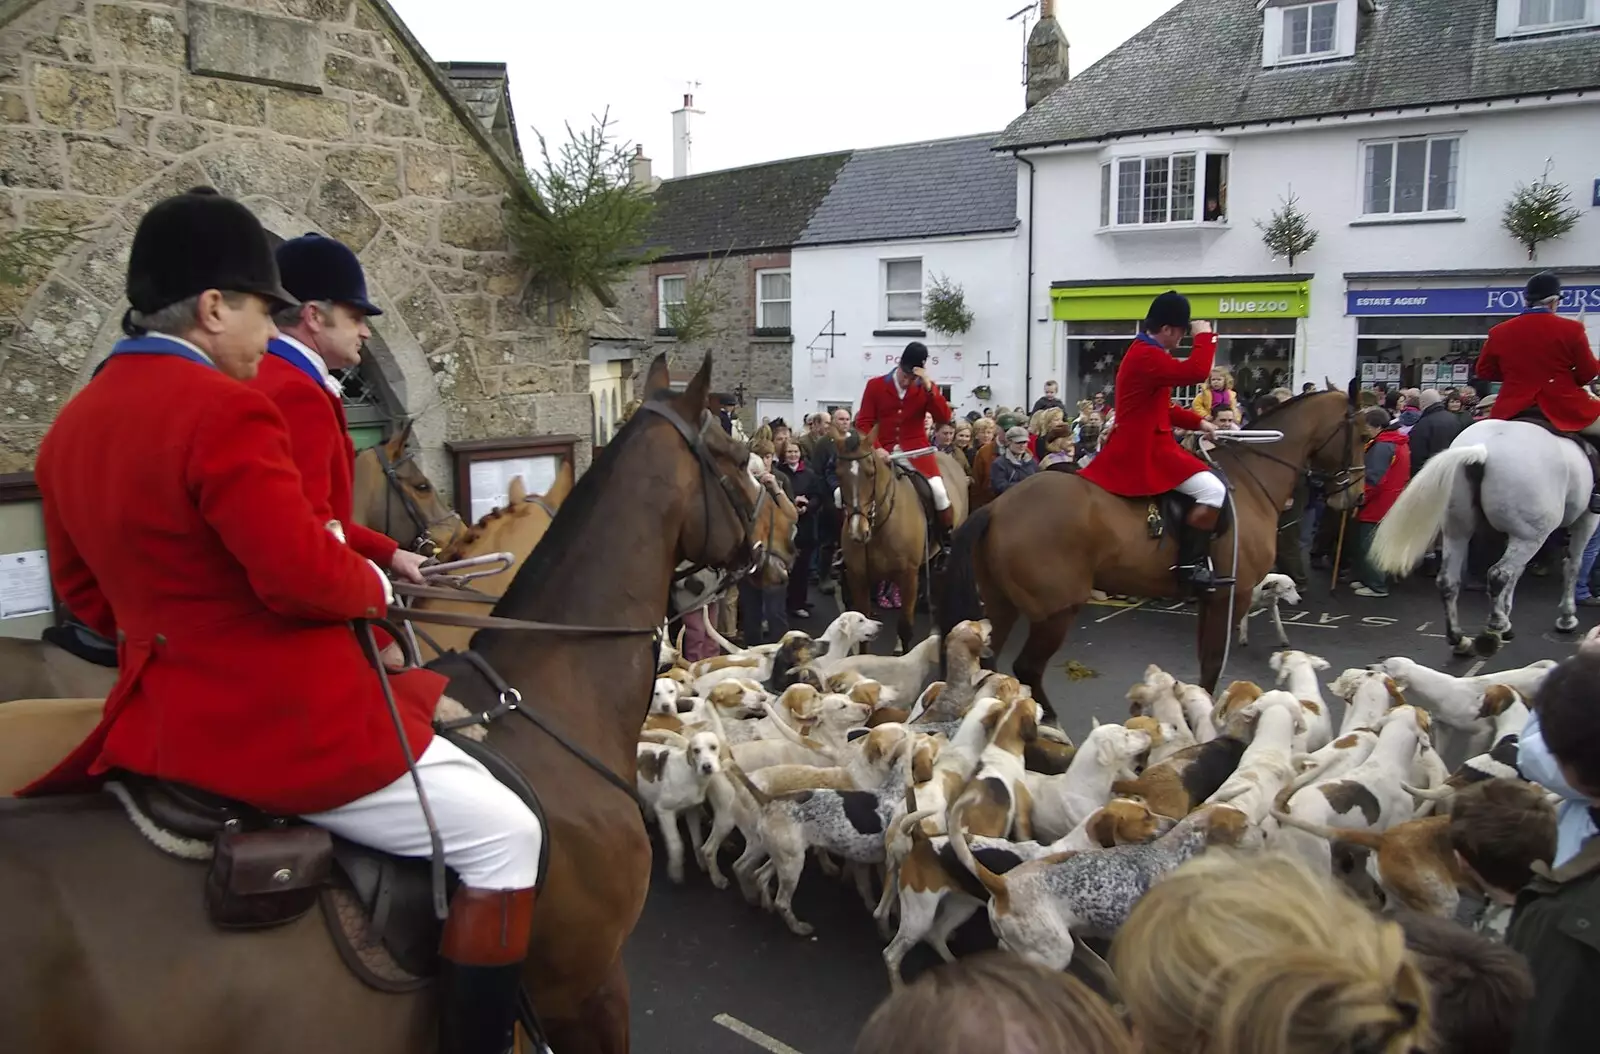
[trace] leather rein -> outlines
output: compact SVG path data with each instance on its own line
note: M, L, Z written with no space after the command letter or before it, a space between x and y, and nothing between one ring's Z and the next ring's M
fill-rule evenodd
M395 462L390 460L381 442L372 449L392 494L398 497L407 517L418 532L407 547L413 552L422 552L430 548L437 554L443 549L432 539L432 528L454 520L460 528L466 527L458 511L450 510L444 515L432 520L426 517L398 474L399 467L414 459L414 454L408 454ZM384 502L384 534L394 538L392 527L392 503Z
M1354 456L1356 407L1350 407L1339 425L1313 449L1305 466L1297 465L1256 445L1239 450L1239 454L1252 453L1288 468L1298 476L1303 476L1309 484L1327 491L1329 495L1343 493L1355 487L1363 477L1352 474L1364 470L1364 464L1351 463ZM1311 468L1309 463L1315 460L1342 430L1345 438L1345 447L1342 461L1345 467L1333 472ZM1238 464L1271 502L1271 492L1250 467L1248 461L1241 459Z
M872 466L872 496L864 508L860 502L859 488L853 488L852 499L845 510L848 516L861 516L872 530L878 529L892 517L898 490L898 481L893 472L892 464L888 466L889 480L886 497L880 510L878 495L878 472L886 466L878 465L874 447L867 446L864 453L851 456L837 454L838 460L854 463L870 462ZM877 519L881 510L883 517L882 523Z

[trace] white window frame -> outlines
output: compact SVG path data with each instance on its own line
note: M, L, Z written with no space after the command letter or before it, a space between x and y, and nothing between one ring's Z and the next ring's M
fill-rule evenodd
M1217 219L1205 220L1206 183L1210 157L1230 158L1225 164L1231 169L1231 150L1198 149L1141 155L1116 156L1102 162L1100 181L1101 200L1100 205L1101 230L1153 229L1227 226L1227 207L1222 205L1222 213ZM1167 167L1165 221L1144 222L1146 171L1151 161L1164 161ZM1190 219L1172 220L1174 206L1172 174L1179 158L1191 159L1193 180ZM1120 177L1122 165L1139 163L1137 219L1125 222L1120 219ZM1224 172L1224 186L1232 173Z
M658 329L666 330L672 328L668 318L668 310L669 302L666 296L666 284L670 281L677 281L683 283L683 299L671 301L674 305L686 302L688 274L664 274L657 277Z
M777 328L790 329L792 325L793 300L792 273L789 267L756 270L755 275L756 329L773 329ZM785 298L763 298L762 293L762 279L766 276L784 275L790 278L789 296ZM790 322L780 327L770 324L766 317L767 305L778 303L788 305L790 310Z
M886 328L898 327L913 328L921 328L924 324L923 313L925 309L926 269L922 256L886 258L881 261L880 274L883 293L881 301L882 310L881 315ZM919 283L915 289L907 288L902 289L892 288L889 284L889 276L892 264L913 262L918 265ZM919 306L916 319L900 318L894 317L889 307L891 295L908 295L914 292L917 293Z
M1282 24L1278 32L1279 46L1278 58L1281 63L1323 60L1338 55L1340 51L1340 9L1343 5L1337 0L1314 0L1310 2L1280 9ZM1332 36L1328 48L1316 51L1310 50L1312 29L1317 9L1331 7L1334 11L1334 23ZM1282 46L1286 42L1291 13L1304 11L1306 18L1306 52L1289 52Z
M1465 135L1460 130L1427 135L1405 136L1361 141L1357 169L1358 217L1362 223L1403 222L1459 216L1465 166L1463 158ZM1425 165L1423 179L1423 209L1412 212L1399 212L1395 210L1396 180L1400 143L1425 142ZM1429 208L1427 201L1433 162L1433 146L1437 141L1455 141L1455 171L1451 189L1451 206L1440 209ZM1389 208L1385 211L1368 211L1369 191L1367 176L1369 154L1372 148L1391 146Z
M1600 26L1600 0L1586 0L1584 12L1579 18L1526 25L1522 23L1522 0L1500 0L1497 15L1497 34L1501 38L1545 34L1589 27ZM1552 16L1555 12L1555 0L1550 0Z

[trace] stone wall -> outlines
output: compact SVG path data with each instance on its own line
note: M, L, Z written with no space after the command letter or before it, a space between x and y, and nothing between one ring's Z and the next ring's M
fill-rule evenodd
M452 98L386 5L359 0L230 0L226 3L41 0L0 29L0 229L88 227L84 240L30 268L22 285L0 288L0 472L27 470L49 421L120 335L125 267L134 225L157 199L205 183L244 201L281 237L317 230L341 239L360 252L381 316L374 348L416 427L430 477L450 487L446 440L591 431L586 337L550 326L547 306L508 247L502 212L513 165ZM580 469L588 463L589 442L579 442Z
M761 270L790 267L789 252L729 256L720 263L719 279L726 294L726 306L717 321L722 332L712 338L684 346L671 336L657 336L636 354L636 391L655 356L666 351L675 381L693 374L709 350L713 355L713 389L730 393L744 386L744 404L738 413L748 429L754 428L758 398L787 400L793 395L792 366L794 337L755 337L757 322L756 273ZM659 321L657 294L659 276L669 275L703 276L709 265L706 259L660 261L637 269L629 280L617 288L618 312L634 332L648 334L656 332Z

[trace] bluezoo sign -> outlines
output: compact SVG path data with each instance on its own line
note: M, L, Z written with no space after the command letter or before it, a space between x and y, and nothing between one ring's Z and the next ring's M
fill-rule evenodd
M1401 290L1351 290L1347 292L1347 314L1355 316L1391 315L1514 315L1524 308L1522 285L1485 288L1444 288ZM1600 285L1577 285L1564 288L1559 310L1564 313L1600 312Z

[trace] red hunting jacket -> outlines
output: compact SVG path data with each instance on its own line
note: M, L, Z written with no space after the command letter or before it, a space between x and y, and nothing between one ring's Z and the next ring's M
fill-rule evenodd
M925 416L931 412L935 425L948 422L952 419L951 409L937 387L912 383L902 399L896 384L895 372L869 379L856 418L856 428L866 434L876 425L879 429L876 444L878 448L892 452L897 445L906 452L927 448L933 445L925 428ZM924 477L933 478L940 475L935 455L931 452L909 462Z
M1210 375L1216 351L1216 336L1205 333L1194 338L1194 347L1187 359L1179 360L1155 342L1142 336L1131 344L1119 368L1115 384L1115 425L1097 456L1079 474L1112 493L1128 497L1144 497L1165 493L1195 474L1208 470L1206 465L1176 443L1172 428L1198 429L1203 419L1195 412L1172 403L1171 387L1201 383Z
M1600 402L1580 387L1600 377L1600 365L1589 345L1584 325L1575 320L1565 318L1544 309L1531 310L1492 328L1475 366L1475 374L1482 379L1504 382L1493 404L1491 418L1505 420L1535 406L1560 430L1574 432L1591 425L1600 415Z
M383 613L384 592L367 562L328 531L305 497L282 416L265 395L226 376L181 343L155 337L124 342L84 390L63 408L41 446L37 467L53 583L64 604L97 632L118 635L119 673L99 726L62 764L23 793L63 793L87 790L102 774L117 768L185 783L286 815L339 807L403 776L406 764L376 680L345 620ZM432 739L431 717L446 680L421 670L393 679L408 739L418 755Z
M353 522L353 464L355 455L341 400L325 387L321 375L300 349L280 338L272 341L253 384L276 404L288 426L294 459L303 481L305 493L318 517L340 522L350 546L363 556L387 569L398 546L392 538Z

